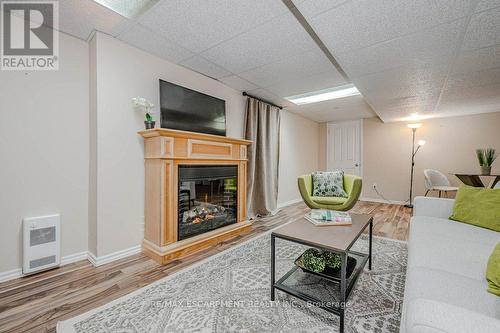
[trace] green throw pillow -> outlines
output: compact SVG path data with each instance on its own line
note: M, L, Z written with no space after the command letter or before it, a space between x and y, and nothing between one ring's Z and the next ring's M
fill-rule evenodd
M461 222L493 230L500 232L500 189L492 189L477 187L464 186L459 188L456 197L452 216L450 216L450 219Z
M344 189L343 184L343 180L344 172L340 170L335 171L327 172L312 172L313 190L313 196L324 197L342 197L346 198L348 196Z
M488 283L488 287L487 291L500 297L500 243L498 243L492 253L487 264L486 277Z

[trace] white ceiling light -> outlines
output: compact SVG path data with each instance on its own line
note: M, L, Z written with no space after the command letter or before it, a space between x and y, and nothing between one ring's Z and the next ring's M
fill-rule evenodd
M125 17L130 18L135 18L143 13L159 0L93 0L96 2L108 8Z
M335 99L347 97L351 96L360 95L360 93L356 87L352 84L336 87L322 90L303 94L287 97L284 98L297 105L301 105Z

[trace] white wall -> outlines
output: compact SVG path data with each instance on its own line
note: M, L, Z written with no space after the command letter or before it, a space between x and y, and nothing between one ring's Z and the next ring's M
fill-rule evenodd
M104 34L96 33L97 93L97 172L97 251L94 255L101 256L141 244L142 239L144 194L143 140L136 132L144 128L143 115L132 108L130 99L137 96L145 97L157 105L159 104L159 78L226 100L227 117L227 135L240 138L243 136L244 115L244 99L240 92L232 89L217 81L161 59ZM159 119L158 105L155 109L157 119Z
M21 268L22 263L22 218L57 213L62 214L62 255L65 256L87 250L88 143L89 139L88 104L89 88L88 43L60 33L60 63L58 71L36 71L32 72L10 71L0 71L0 158L1 162L0 183L0 254L0 272Z
M226 100L228 136L242 138L244 131L245 98L239 92L217 81L166 61L125 44L99 32L89 43L60 33L60 70L52 72L0 72L0 154L2 161L0 184L2 191L0 205L1 230L0 235L0 273L21 268L21 222L23 217L57 213L62 213L62 256L88 251L99 257L139 245L142 240L144 193L143 140L136 132L144 128L142 115L131 108L130 98L141 95L159 104L159 79L170 81ZM283 110L281 122L281 147L279 204L299 199L296 182L297 176L318 169L318 124Z
M279 182L278 205L282 205L294 201L300 200L300 195L297 184L297 177L318 170L319 154L319 141L320 125L317 123L301 116L287 111L282 111L281 116L280 143Z

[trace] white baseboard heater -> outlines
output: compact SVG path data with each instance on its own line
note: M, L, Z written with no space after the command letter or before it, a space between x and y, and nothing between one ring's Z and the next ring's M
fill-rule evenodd
M60 214L28 218L23 218L23 274L30 274L56 267L60 265L60 248L61 244L60 237Z

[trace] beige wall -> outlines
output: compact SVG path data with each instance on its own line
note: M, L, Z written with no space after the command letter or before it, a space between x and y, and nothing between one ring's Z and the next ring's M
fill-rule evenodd
M143 165L143 142L136 132L144 127L142 115L131 108L130 98L141 95L157 104L159 100L158 80L163 79L226 100L227 124L227 136L243 138L244 127L245 99L240 92L228 87L217 81L144 52L101 33L96 33L96 64L96 117L97 139L96 156L90 158L92 163L96 163L96 173L97 201L95 205L97 226L97 257L139 245L142 239L143 217L144 170ZM300 198L296 188L296 176L316 169L318 161L318 124L314 122L284 111L281 126L282 145L280 167L280 185L279 204ZM157 106L155 115L159 118Z
M242 138L243 132L244 99L241 93L214 80L130 46L105 34L97 33L95 37L96 67L96 118L95 122L97 135L96 156L91 156L91 161L96 164L96 221L97 243L95 255L98 257L139 245L142 241L144 216L144 186L143 139L136 132L144 128L143 115L132 108L131 97L143 96L157 105L154 110L157 121L159 117L159 78L226 100L227 118L227 135Z
M226 100L228 136L243 137L245 100L240 92L226 86L219 82L134 48L106 35L99 33L88 43L61 33L60 48L60 70L52 72L0 72L0 151L2 158L2 172L0 176L0 186L4 189L0 207L1 216L0 251L6 255L0 256L0 273L20 269L22 260L21 241L21 222L23 217L62 213L62 256L88 251L99 257L139 245L142 239L144 194L143 141L135 132L143 128L143 116L131 108L130 98L137 96L144 96L157 104L159 99L158 79L164 79ZM318 169L318 124L284 110L281 125L280 204L300 199L296 186L296 176Z
M318 157L318 170L326 170L327 165L326 167L327 145L327 123L321 123L319 124L319 128Z
M278 204L281 205L301 199L297 185L297 177L304 174L310 173L318 169L318 164L319 124L296 114L283 110L281 114L280 143L279 182Z
M478 172L478 166L475 155L475 148L495 147L500 153L500 113L486 114L462 117L445 118L421 121L423 127L417 130L416 140L423 139L428 143L416 155L414 195L421 195L425 194L423 170L428 168L439 170L447 175L453 185L459 185L460 181L454 176L448 174L454 172ZM377 183L379 191L389 200L404 201L408 199L410 167L411 135L411 129L406 127L407 123L383 123L377 119L364 119L364 169L363 180L364 184L362 197L380 199L372 188L372 183ZM493 165L493 171L500 172L500 159Z
M26 217L60 213L62 217L62 257L87 250L87 218L89 126L88 116L89 102L89 88L88 43L60 33L60 63L58 71L0 71L0 156L1 161L0 184L1 191L0 208L0 273L20 268L22 263L22 218Z

